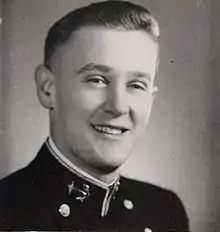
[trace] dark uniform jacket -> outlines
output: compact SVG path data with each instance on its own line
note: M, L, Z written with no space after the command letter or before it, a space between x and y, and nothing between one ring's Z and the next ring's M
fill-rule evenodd
M112 185L108 191L110 194L106 197L106 190L71 172L58 161L50 152L46 144L44 144L35 159L26 167L14 173L0 181L0 230L50 230L55 231L59 230L64 231L68 230L77 231L101 231L158 232L189 231L187 215L179 198L172 192L153 185L122 177ZM103 201L108 202L107 215L101 215Z

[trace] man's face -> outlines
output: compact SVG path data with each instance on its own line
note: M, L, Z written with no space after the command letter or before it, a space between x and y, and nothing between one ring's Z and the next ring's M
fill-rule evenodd
M54 111L52 112L54 120L54 136L57 144L61 151L74 159L98 169L108 171L115 170L123 164L129 155L133 146L135 141L143 134L147 125L152 105L154 92L154 87L153 82L156 70L158 50L156 43L151 39L147 33L140 31L122 31L100 27L89 27L81 29L75 33L68 43L60 47L53 58L52 64L55 80L56 99L54 99L55 105Z

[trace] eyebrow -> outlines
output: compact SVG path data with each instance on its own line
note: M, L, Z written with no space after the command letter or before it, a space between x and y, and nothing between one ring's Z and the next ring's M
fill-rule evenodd
M114 71L115 70L111 67L107 65L98 64L92 63L90 63L78 69L76 72L77 75L81 74L85 72L92 71L99 71L103 73L113 73ZM150 74L145 72L137 71L130 71L128 72L129 76L137 78L145 78L149 80L150 82L152 78Z
M147 78L150 82L152 78L150 74L148 73L137 71L130 71L129 73L129 77L130 76L137 78Z
M85 73L83 72L94 71L99 71L105 73L109 73L113 72L113 68L110 67L110 66L99 64L90 63L86 65L76 71L77 76L79 74Z

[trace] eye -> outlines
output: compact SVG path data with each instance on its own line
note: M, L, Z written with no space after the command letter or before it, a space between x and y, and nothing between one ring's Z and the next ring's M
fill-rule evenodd
M86 81L89 85L90 83L90 86L95 87L102 88L100 87L105 87L107 85L107 81L102 76L96 75L89 75L91 76L87 77Z
M147 91L148 89L148 85L145 83L140 81L136 81L131 83L127 86L130 88L135 89L133 90L138 90Z

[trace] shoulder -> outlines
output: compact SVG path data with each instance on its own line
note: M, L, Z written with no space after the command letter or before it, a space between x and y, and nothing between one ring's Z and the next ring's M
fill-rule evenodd
M28 165L28 166L17 171L7 176L1 180L0 181L0 201L4 201L3 203L8 205L6 206L8 206L16 203L17 207L20 201L24 200L24 202L27 202L29 198L31 198L34 196L33 193L36 192L36 188L37 182L38 179L36 174L30 165ZM28 198L26 197L29 196Z
M177 194L172 191L152 184L139 181L123 177L122 176L120 188L125 192L126 196L134 201L139 211L142 212L142 215L151 214L157 218L162 218L160 219L166 221L165 223L172 225L172 227L177 228L186 228L187 232L189 228L189 223L187 215L183 204Z
M23 193L26 191L33 189L33 187L36 187L36 184L42 176L42 169L43 165L48 167L49 169L49 165L46 159L43 158L46 152L45 151L45 146L42 146L44 147L40 150L36 156L27 166L20 169L19 170L12 173L0 180L0 194L6 194L7 192L7 198L16 194Z
M0 180L0 194L6 194L12 193L18 189L18 190L23 188L22 187L26 185L28 181L29 173L28 175L29 171L28 168L24 168L11 174L7 176Z
M4 201L4 204L7 204L7 206L14 206L18 207L21 205L28 203L35 198L39 196L40 191L40 187L42 183L47 175L43 173L43 166L45 170L49 169L50 169L50 164L48 164L45 154L45 145L40 151L39 151L37 155L27 166L20 169L20 170L16 171L11 174L0 180L0 201Z
M41 189L41 183L36 173L34 172L32 167L28 166L24 168L11 174L0 181L0 230L2 229L6 230L23 229L29 226L36 226L38 222L37 219L41 217L42 212L46 212L46 208L47 204L45 197Z
M165 188L149 183L137 180L132 179L125 177L121 177L121 187L132 194L137 194L142 196L155 197L161 198L168 197L168 198L172 197L176 198L177 196L174 192Z
M26 167L21 169L7 176L1 180L0 181L0 191L1 197L3 193L5 195L2 197L6 197L6 199L8 199L16 194L22 193L27 190L31 190L34 185L36 181L35 180L36 178L34 173L31 167L29 166Z
M132 179L126 178L127 177L122 177L121 180L121 188L125 191L132 195L145 198L152 199L162 200L164 201L166 199L172 200L178 198L176 194L172 191L158 186L153 184L140 181Z
M18 206L21 205L21 208L25 201L26 202L32 197L35 190L35 178L33 178L32 171L28 168L30 167L26 167L7 176L0 181L0 197L1 207L0 212L11 209L16 205L16 207L20 207Z

